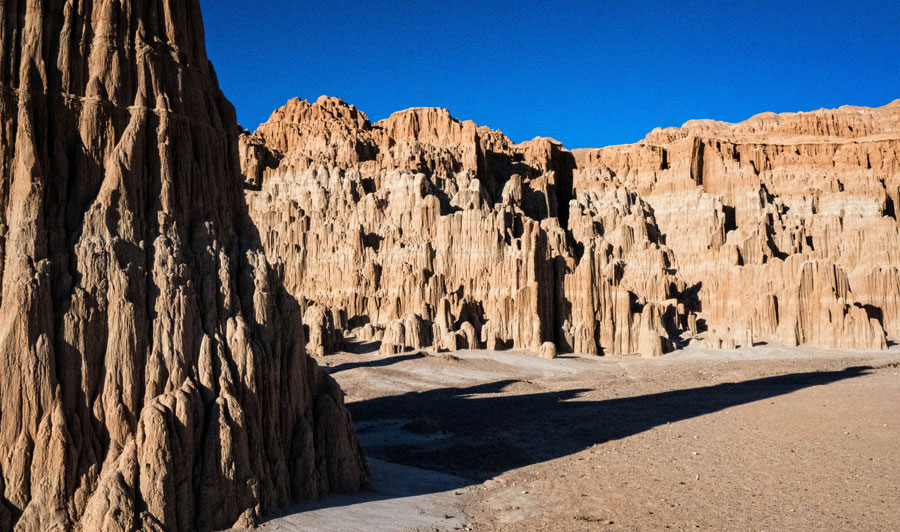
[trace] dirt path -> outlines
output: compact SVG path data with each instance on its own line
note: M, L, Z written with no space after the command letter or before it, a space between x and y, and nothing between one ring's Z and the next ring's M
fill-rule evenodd
M345 389L363 446L376 465L376 493L302 508L316 511L275 519L263 530L483 530L487 531L588 530L900 530L900 350L873 354L761 347L731 352L710 352L698 348L656 360L567 357L549 362L524 353L464 352L453 357L410 354L386 358L371 354L341 354L321 359ZM425 418L436 423L437 433L420 435L402 429L406 422ZM391 464L403 464L402 474L390 472Z

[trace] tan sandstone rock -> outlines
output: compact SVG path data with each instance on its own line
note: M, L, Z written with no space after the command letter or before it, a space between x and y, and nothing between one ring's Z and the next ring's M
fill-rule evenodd
M433 348L454 350L474 344L492 349L511 347L536 350L548 340L563 352L657 356L697 338L717 347L746 346L759 341L877 349L900 337L900 288L897 215L900 136L900 103L876 109L850 107L787 115L763 114L737 125L703 120L652 133L639 144L570 152L551 139L540 138L517 145L498 132L454 119L443 109L409 109L373 125L357 108L324 96L314 103L293 99L252 135L242 136L245 172L248 202L268 256L285 274L286 287L299 298L345 311L350 321L362 319L381 330L413 316L431 326Z
M325 96L313 103L294 99L241 141L248 202L269 259L284 273L286 286L298 299L345 311L350 322L368 323L382 332L415 316L430 331L431 348L452 350L472 347L537 349L551 341L559 351L594 354L658 356L696 339L724 349L758 342L879 349L900 338L900 235L897 222L900 182L900 102L876 109L850 107L784 115L765 113L740 124L700 121L653 132L638 144L569 152L553 139L539 138L516 145L499 132L455 119L444 109L409 108L373 125L358 108Z
M549 359L553 359L557 358L556 345L552 342L545 342L540 348L538 354L540 358Z
M633 189L651 208L660 231L673 254L672 268L694 290L707 337L717 337L728 347L762 341L792 345L809 344L827 347L879 349L900 337L900 279L896 267L900 245L897 218L897 196L900 183L900 100L881 108L843 107L839 109L778 115L766 112L739 124L693 120L682 127L654 131L636 145L574 151L578 166L574 179L576 190Z
M237 127L233 108L222 95L205 52L199 3L195 0L77 1L17 1L0 3L0 204L0 480L0 530L201 531L253 524L260 516L297 499L360 489L367 473L339 387L305 355L300 305L284 289L265 257L242 194Z

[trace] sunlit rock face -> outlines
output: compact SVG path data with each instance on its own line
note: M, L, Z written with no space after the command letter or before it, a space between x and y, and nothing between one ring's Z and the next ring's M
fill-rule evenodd
M205 53L200 9L196 0L79 1L31 0L0 3L0 365L0 530L143 530L194 531L253 524L259 516L295 499L358 489L365 480L365 468L338 386L305 355L300 308L268 265L242 193L236 120L232 106L223 97Z
M314 346L321 352L340 348L341 330L358 341L380 339L385 354L423 347L445 349L514 347L537 350L549 340L562 352L659 355L695 340L725 348L761 342L829 347L878 349L900 336L900 245L897 220L900 137L900 102L876 109L850 107L797 114L763 114L739 124L692 120L683 127L654 131L638 144L569 152L553 139L540 138L516 145L498 131L453 119L445 109L408 109L373 125L360 110L337 99L322 97L314 103L292 99L254 133L241 137L241 156L248 202L268 256L302 306L315 308L310 334L329 343Z
M657 129L636 145L577 151L576 189L629 188L641 196L652 208L659 227L676 259L672 266L689 286L696 286L701 318L706 321L708 343L731 345L763 341L789 345L810 344L825 347L880 349L900 336L900 238L898 234L897 209L900 184L900 100L881 108L843 107L839 109L780 115L765 113L738 124L693 120L681 128Z

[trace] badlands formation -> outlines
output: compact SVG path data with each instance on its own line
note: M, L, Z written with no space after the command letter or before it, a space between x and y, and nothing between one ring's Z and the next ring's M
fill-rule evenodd
M359 489L366 480L366 468L337 384L305 354L299 304L287 294L269 266L247 212L239 166L238 133L233 107L222 95L205 51L198 0L28 1L0 3L0 355L0 531L201 531L253 524L262 515L297 499Z
M881 108L850 107L793 114L764 113L739 124L703 120L653 132L635 145L569 151L549 137L515 144L498 131L454 118L444 109L418 108L401 111L373 125L362 111L335 98L321 97L314 103L293 99L253 133L242 135L240 148L247 200L268 257L302 307L311 351L321 355L344 348L344 331L355 342L380 341L384 355L428 347L440 350L518 348L552 357L559 353L658 356L696 341L715 349L764 343L878 350L900 339L900 100Z
M341 350L348 341L379 341L384 354L416 349L528 348L551 360L559 353L660 355L696 340L717 348L764 342L877 350L900 338L900 239L898 235L900 102L878 109L849 108L794 115L761 115L738 125L704 121L652 133L638 145L570 151L546 137L516 145L499 132L455 119L440 109L410 109L375 124L341 100L291 101L253 134L241 134L207 57L198 0L29 0L0 3L0 498L0 531L203 531L250 525L294 500L362 489L369 475L339 386L308 355Z

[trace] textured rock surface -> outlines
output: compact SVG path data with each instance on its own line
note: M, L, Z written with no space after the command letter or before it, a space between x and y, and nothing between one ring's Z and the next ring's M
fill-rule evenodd
M222 95L205 54L201 16L197 0L74 1L32 0L0 3L0 257L2 284L0 307L0 530L207 530L247 523L293 499L360 488L366 471L337 385L304 354L300 306L286 292L266 261L242 194L235 111Z
M540 348L538 353L541 358L549 359L553 359L557 358L556 345L552 342L545 342Z
M728 347L762 341L791 345L810 344L826 347L878 349L900 338L900 234L897 219L898 193L900 186L900 100L879 109L853 107L792 114L764 113L738 124L693 120L681 128L657 129L636 145L575 151L579 168L574 179L577 190L633 189L652 209L658 226L676 260L672 264L680 278L695 289L708 341Z
M302 306L321 306L347 319L343 330L361 340L381 340L385 354L430 346L439 349L518 347L538 351L544 342L553 342L561 352L660 355L695 339L724 348L763 342L877 349L900 337L900 239L897 220L900 182L900 101L878 109L849 107L786 115L763 114L739 124L692 120L683 127L654 131L638 144L569 152L553 139L540 138L517 145L495 130L456 120L444 109L408 109L373 125L360 110L335 98L322 97L314 103L293 99L255 132L241 137L241 155L249 205L268 255Z

